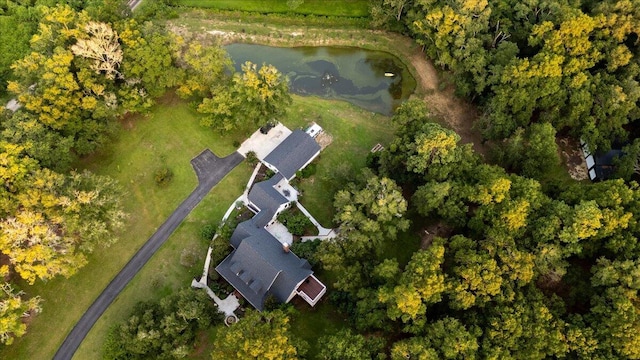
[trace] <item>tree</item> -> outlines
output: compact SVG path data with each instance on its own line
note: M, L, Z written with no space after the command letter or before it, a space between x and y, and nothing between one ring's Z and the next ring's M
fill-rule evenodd
M278 216L277 220L283 224L291 234L295 235L300 236L304 235L306 229L313 227L313 223L309 219L307 216L300 212L295 212L291 210L282 213Z
M153 98L160 96L170 87L177 86L183 76L183 71L176 66L174 56L176 45L165 29L151 23L139 24L134 18L118 24L123 53L123 59L119 70L126 80L131 95L129 99L123 100L123 107L130 109L150 106Z
M621 156L617 157L614 161L615 170L615 174L619 177L626 180L631 180L633 176L640 175L640 139L635 139L633 142L623 147Z
M513 303L502 303L484 310L480 316L484 317L482 325L478 323L484 330L480 342L480 355L484 358L531 358L564 357L568 350L565 338L565 322L558 318L557 311L557 299L545 299L541 292L534 287L526 287L523 292L517 291Z
M474 359L479 346L477 339L480 334L479 329L475 328L470 331L459 320L450 317L447 317L434 323L430 324L426 327L425 338L428 339L434 349L438 352L439 358L448 359Z
M445 250L443 239L438 238L425 250L416 252L405 268L400 277L392 277L390 282L379 289L379 299L388 306L388 316L394 320L399 318L404 323L411 324L404 329L420 332L426 321L425 314L428 306L441 301L445 288L445 276L441 267L443 263Z
M40 311L40 297L33 297L29 299L23 299L24 293L20 291L15 291L13 287L8 283L3 282L0 286L0 343L7 345L11 345L16 337L20 337L26 333L26 325L22 320Z
M322 242L323 241L319 239L310 240L295 242L291 245L291 251L300 257L305 259L309 262L312 267L314 267L319 264L318 253L318 249Z
M296 359L304 354L299 353L299 349L294 346L294 340L289 328L289 317L281 310L259 312L254 310L248 310L239 322L228 328L219 328L217 335L214 339L212 357L214 359L230 359L234 358L245 359Z
M174 294L155 302L143 302L136 304L132 313L126 322L114 326L110 331L105 342L103 359L136 359L149 358L168 359L183 358L187 356L193 346L197 331L205 329L219 316L211 300L205 292L192 289L184 289Z
M0 16L0 44L6 44L0 53L0 95L5 95L7 81L11 80L11 72L10 67L13 62L25 56L29 50L29 40L32 34L35 33L37 22L27 17L21 15L25 8L12 10L11 13ZM33 7L30 11L37 12Z
M483 123L486 136L494 138L507 137L519 127L525 127L533 120L540 120L552 123L559 130L570 128L575 136L579 136L589 144L592 150L610 148L612 140L627 136L623 126L639 117L633 106L638 99L638 83L635 78L640 69L630 63L630 54L624 41L629 34L627 27L619 28L618 15L587 14L563 4L557 11L560 15L553 21L544 21L532 27L528 45L536 51L532 56L514 60L505 67L492 89L494 95L490 98Z
M555 139L556 131L550 123L540 123L531 125L526 132L522 129L516 130L513 136L508 139L506 144L501 145L496 158L497 162L501 163L506 169L511 169L526 177L535 178L540 178L549 173L552 169L560 164L560 158L558 154L558 149Z
M381 158L381 172L398 180L409 179L418 183L426 181L442 181L450 177L458 176L476 164L479 159L474 155L470 144L459 145L460 137L456 133L437 124L429 117L429 113L424 104L416 101L407 101L396 112L392 120L398 126L396 136ZM406 174L405 178L400 178L401 174Z
M449 317L446 317L433 323L427 324L424 329L424 336L411 338L399 341L393 344L391 352L391 358L399 360L408 358L427 359L431 358L446 359L472 359L476 358L479 346L477 338L482 334L477 327L469 331L466 326L457 319Z
M611 358L620 357L634 359L640 358L640 331L640 318L639 314L637 290L628 290L620 286L614 286L607 288L601 288L598 294L594 295L591 301L591 313L587 316L595 332L595 336L598 342L598 351L602 356Z
M93 60L90 67L97 73L104 73L108 79L114 79L117 77L122 77L118 70L123 59L123 54L120 45L118 35L108 24L96 22L88 22L84 27L87 37L78 39L76 44L72 45L71 49L74 55Z
M108 24L92 22L86 13L76 11L67 5L59 5L54 8L43 8L43 16L39 26L39 30L33 37L31 43L32 52L12 65L15 81L9 82L8 88L24 106L23 111L29 112L43 125L58 133L64 138L73 137L73 151L83 156L93 151L106 140L106 135L110 130L114 116L126 110L119 107L120 97L126 98L132 92L127 90L126 83L116 82L114 72L121 57L117 36ZM76 49L77 57L71 49Z
M332 335L327 335L319 338L318 343L323 345L318 355L318 359L331 360L367 360L375 358L377 354L381 349L383 345L381 339L371 338L367 338L360 334L354 334L350 329L343 329Z
M76 158L73 152L74 139L70 136L66 136L52 129L38 121L36 117L26 112L19 111L11 114L8 111L5 119L1 114L3 131L2 129L1 137L9 143L16 144L21 144L24 148L25 154L38 161L41 166L60 172L68 170L70 165Z
M491 10L487 0L476 0L468 1L456 0L447 2L443 1L427 1L423 2L424 13L420 13L410 26L417 43L423 45L429 58L434 59L436 64L456 72L456 82L459 91L466 95L473 93L481 93L486 85L486 68L488 64L488 53L483 44L491 42L488 33Z
M471 239L458 235L450 239L450 248L454 255L456 266L452 269L453 275L448 282L448 292L451 299L450 306L455 309L467 309L473 306L480 306L488 302L501 293L502 279L500 270L497 261L488 254L484 252L475 250L475 245Z
M48 170L39 168L36 162L22 154L23 148L16 145L0 143L0 156L3 160L0 166L1 181L5 185L0 193L0 252L9 258L12 269L32 285L37 278L48 279L59 274L69 277L86 263L86 255L97 245L107 246L118 238L113 234L122 228L125 215L122 211L118 185L112 179L93 175L88 172L71 174L66 176Z
M264 64L258 69L256 64L247 61L242 67L242 73L234 73L230 87L216 87L212 89L212 97L204 99L198 107L198 111L206 115L202 122L203 125L226 131L249 124L252 118L254 124L264 124L283 115L286 111L286 106L292 102L288 87L288 80L274 66Z
M204 46L195 40L190 40L180 49L179 58L183 61L186 74L186 78L180 85L177 92L183 98L194 96L202 98L209 98L217 96L217 86L225 83L225 72L231 69L232 62L224 49L217 43Z

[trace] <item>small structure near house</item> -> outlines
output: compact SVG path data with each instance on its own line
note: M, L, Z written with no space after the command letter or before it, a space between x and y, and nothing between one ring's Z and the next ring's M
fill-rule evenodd
M308 127L305 131L307 134L313 138L315 138L323 131L321 127L317 124L314 121L311 126Z
M384 150L384 146L383 146L379 143L377 144L371 149L371 153L373 153L378 152Z
M582 139L580 142L582 151L585 159L590 180L595 181L607 180L614 173L615 169L613 164L615 159L623 155L622 149L613 149L605 153L596 152L593 155L590 151L587 144Z

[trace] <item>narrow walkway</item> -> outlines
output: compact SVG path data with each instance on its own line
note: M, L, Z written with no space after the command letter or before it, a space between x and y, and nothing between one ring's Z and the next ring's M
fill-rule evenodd
M296 201L296 205L301 212L309 218L309 219L318 230L318 236L315 238L321 238L329 236L333 231L333 229L324 228L308 211L301 203L297 202Z
M70 360L81 343L94 324L130 281L169 237L201 200L208 194L210 190L244 159L242 155L236 152L224 158L219 158L207 149L191 161L200 183L194 190L178 207L138 251L108 285L83 315L79 321L67 336L55 355L53 360Z

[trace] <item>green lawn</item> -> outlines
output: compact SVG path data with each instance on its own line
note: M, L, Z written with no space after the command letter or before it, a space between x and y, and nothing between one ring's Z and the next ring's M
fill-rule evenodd
M223 10L234 10L264 13L292 13L306 15L334 16L343 17L365 17L369 16L369 0L305 0L300 6L293 10L288 7L287 0L177 0L177 4L191 7L208 8Z
M296 336L306 341L309 345L309 350L307 354L307 359L316 359L316 356L322 348L323 344L319 343L318 339L325 335L333 335L338 331L348 326L345 316L338 313L328 299L323 299L316 307L312 308L302 301L299 302L298 310L291 318L291 332Z
M234 142L241 142L248 134L240 131L222 136L198 125L198 114L173 96L168 95L148 115L126 119L110 145L101 152L84 160L76 166L116 178L126 190L125 207L129 215L128 224L119 241L109 248L97 250L89 256L89 264L69 279L59 278L32 286L23 285L27 294L39 294L43 299L43 312L32 320L27 334L12 345L0 350L0 359L50 359L66 335L100 292L181 201L192 191L198 181L188 161L207 147L222 157L234 151ZM135 302L159 298L189 284L192 278L200 273L207 244L197 238L200 227L210 221L217 222L229 206L242 191L251 172L247 164L241 164L208 195L136 277L101 318L80 347L74 359L99 359L103 338L112 325L126 318ZM362 110L345 102L323 100L316 98L294 96L294 103L283 123L292 128L304 126L312 121L318 122L333 138L333 143L319 156L316 175L303 181L301 185L304 195L302 202L323 224L330 225L333 212L331 203L333 194L351 172L363 166L370 148L378 142L385 143L392 137L389 118ZM314 338L315 329L327 329L340 326L330 305L326 304L320 308L309 310L310 315L296 319L293 325L307 341ZM154 171L163 166L169 167L175 173L172 181L166 188L159 188L154 181ZM203 255L189 267L180 264L180 256L185 248ZM204 337L203 350L194 358L208 358L208 340Z
M342 101L323 100L313 97L294 96L294 102L283 123L291 128L305 126L312 121L317 122L333 139L331 144L321 152L317 161L317 171L315 175L301 182L300 187L302 194L300 201L323 226L332 228L333 210L333 195L366 164L366 158L372 148L378 143L385 145L393 138L393 129L389 117L367 111Z
M84 341L73 359L96 359L101 358L101 349L105 336L112 325L125 320L130 314L132 308L137 302L158 299L171 293L180 288L188 287L192 279L201 275L208 242L200 240L199 231L204 225L210 222L218 222L222 217L227 209L242 192L251 172L247 164L243 163L237 167L217 186L207 196L179 227L164 246L150 260L97 322ZM180 264L181 253L186 249L198 254L197 261L190 266L185 266Z
M39 282L32 286L23 285L23 289L30 295L39 294L43 299L43 311L31 322L27 334L12 345L1 349L0 359L50 359L66 335L101 291L173 210L196 187L197 179L188 161L208 147L220 156L229 154L234 148L232 144L240 135L221 136L199 125L198 115L185 104L169 96L162 100L166 104L157 106L150 115L125 121L112 143L103 151L80 163L77 167L90 169L100 174L110 175L120 181L127 193L124 199L125 208L130 215L127 226L117 243L106 249L100 248L89 256L89 264L68 280L60 277L45 283ZM207 248L194 236L201 222L219 220L226 209L240 193L250 174L249 167L242 163L202 203L164 246L123 295L117 299L106 315L108 319L115 319L129 311L131 304L138 300L153 298L172 291L176 286L188 284L191 276L201 271L199 263L189 270L179 264L179 256L183 248L193 246L200 250ZM154 182L153 173L159 166L168 166L175 173L173 181L166 188L159 188ZM83 350L78 358L94 359L93 355L101 341L90 338L104 329L99 324L87 341L95 345L91 351ZM131 294L131 288L138 288L137 294Z

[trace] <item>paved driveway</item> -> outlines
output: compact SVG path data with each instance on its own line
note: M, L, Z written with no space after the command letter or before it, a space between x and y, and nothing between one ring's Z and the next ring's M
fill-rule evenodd
M190 161L198 177L199 183L192 193L187 197L130 260L108 285L84 314L72 330L67 336L55 355L54 360L70 360L77 349L89 331L98 319L129 282L169 237L184 219L217 183L244 159L242 155L236 152L224 158L219 158L207 149Z

